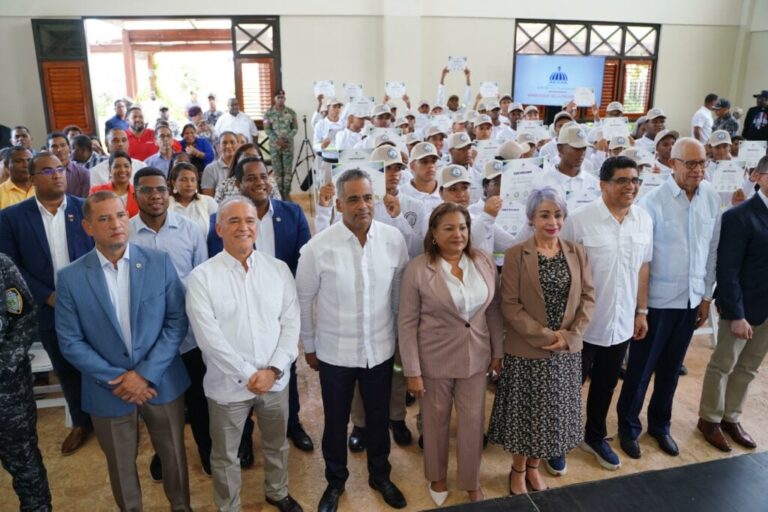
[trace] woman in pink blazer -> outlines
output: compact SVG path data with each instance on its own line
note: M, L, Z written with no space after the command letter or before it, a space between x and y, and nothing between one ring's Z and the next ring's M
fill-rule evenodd
M471 249L471 220L466 209L454 203L443 203L432 212L424 244L425 252L411 261L405 270L400 289L399 318L399 345L408 390L420 398L423 423L425 476L429 482L428 489L436 505L442 505L448 494L446 481L451 413L454 404L457 411L457 444L458 488L468 492L471 501L483 499L479 478L479 472L483 441L483 429L487 372L499 372L502 353L502 320L496 283L496 267L491 255Z

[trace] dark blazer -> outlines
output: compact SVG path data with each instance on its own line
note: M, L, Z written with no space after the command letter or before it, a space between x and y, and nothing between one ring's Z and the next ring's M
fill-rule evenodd
M751 199L723 213L719 244L717 250L716 279L717 285L715 293L716 303L722 319L729 320L745 319L754 326L763 324L768 317L768 242L768 209L759 194L755 194Z
M531 359L551 357L552 353L541 348L554 342L554 332L547 327L545 298L539 278L538 254L533 236L526 241L512 247L506 251L502 275L501 295L502 311L507 327L504 345L505 353ZM585 248L580 244L560 239L560 244L571 274L571 281L565 313L560 328L563 332L570 353L580 352L583 346L583 333L590 321L594 307L594 286Z
M503 327L496 279L497 271L493 257L477 249L473 261L488 290L488 295L484 304L467 321L456 307L438 261L433 263L423 254L413 259L405 269L400 287L398 323L398 342L405 376L423 376L429 378L468 378L487 370L492 358L503 358Z
M305 215L297 204L280 200L272 199L271 203L275 238L275 257L286 263L295 277L301 247L309 241L311 235ZM223 250L223 242L216 232L215 226L217 217L216 212L210 216L210 226L207 237L208 254L210 259Z
M42 218L35 197L33 197L0 211L0 251L8 255L19 268L38 306L38 318L41 330L54 330L54 309L46 304L46 300L54 290L54 277L53 264ZM82 227L82 210L83 200L67 194L67 206L65 210L65 219L68 250L71 263L90 251L94 246L92 239L86 234Z
M178 398L189 386L190 380L179 353L179 348L187 333L188 323L185 311L185 298L184 289L168 254L131 243L129 255L131 347L128 351L109 293L102 267L95 249L59 272L56 306L56 328L62 355L82 373L82 405L84 410L96 416L117 417L129 414L138 406L124 401L112 393L114 386L107 383L129 370L133 370L149 381L158 394L148 402L154 405L166 404Z

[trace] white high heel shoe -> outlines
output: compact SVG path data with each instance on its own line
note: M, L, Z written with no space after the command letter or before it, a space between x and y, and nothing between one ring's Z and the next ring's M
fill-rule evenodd
M437 506L441 506L446 500L448 496L448 491L434 491L431 486L431 482L427 483L428 490L433 501Z

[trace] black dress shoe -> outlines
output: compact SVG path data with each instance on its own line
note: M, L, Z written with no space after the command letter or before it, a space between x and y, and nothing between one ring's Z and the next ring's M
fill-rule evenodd
M152 458L149 467L151 479L155 482L162 482L162 467L160 459L157 453L155 453Z
M636 439L631 439L627 437L619 435L620 445L621 449L630 457L634 459L641 459L641 451L639 443Z
M289 494L281 500L274 500L266 496L266 502L273 506L277 508L282 512L303 512L303 509L300 504L293 499Z
M400 446L407 446L411 444L412 440L412 435L405 423L405 421L396 421L392 420L394 421L390 421L390 429L392 430L393 438L396 444Z
M406 406L410 406L414 404L416 400L416 396L409 392L406 392L406 397L405 402Z
M318 505L318 512L336 512L339 500L344 491L344 487L337 487L329 485L324 492Z
M689 371L685 365L684 364L680 367L679 371L679 375L682 376L688 375Z
M358 453L364 451L366 447L365 442L365 429L358 427L353 427L352 431L349 437L348 444L349 450L354 453Z
M679 455L679 449L676 443L673 438L669 435L665 434L661 434L657 435L651 435L656 439L661 450L671 456L675 456Z
M395 485L392 481L388 479L383 481L377 482L373 479L369 477L369 486L375 490L380 492L385 502L390 506L397 509L405 508L407 505L406 499L402 493Z
M295 447L302 451L309 452L313 451L314 445L312 440L303 428L303 426L299 423L296 427L290 428L287 433L287 437L291 439Z

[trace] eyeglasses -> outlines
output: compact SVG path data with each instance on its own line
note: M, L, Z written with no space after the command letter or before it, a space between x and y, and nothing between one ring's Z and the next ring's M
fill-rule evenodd
M673 160L677 160L683 163L685 167L689 170L694 170L698 167L704 168L706 165L706 160L684 160L677 158L673 158Z
M156 192L162 195L168 193L168 186L149 187L151 186L142 186L138 188L138 193L145 195L151 195Z
M637 177L630 178L624 177L612 179L608 181L616 184L621 187L626 186L630 184L637 186L641 185L643 180Z
M40 170L39 173L40 174L44 176L49 177L53 176L54 174L58 174L60 175L65 173L66 169L63 167L58 167L54 168L50 167L47 167Z

